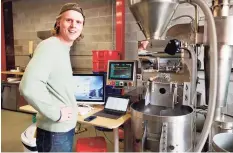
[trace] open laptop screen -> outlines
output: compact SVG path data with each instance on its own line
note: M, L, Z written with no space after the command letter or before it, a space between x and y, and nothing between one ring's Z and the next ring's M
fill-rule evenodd
M129 103L129 99L120 98L112 97L108 97L107 101L105 105L105 109L109 109L117 111L123 111L123 112L127 111L128 103Z
M77 103L88 104L104 104L105 90L104 85L105 87L104 74L74 74L73 77L74 78L76 87L75 96Z

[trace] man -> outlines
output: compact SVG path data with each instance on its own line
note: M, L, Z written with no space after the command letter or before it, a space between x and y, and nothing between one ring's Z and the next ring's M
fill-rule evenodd
M77 117L76 102L74 94L74 90L75 88L72 77L72 69L70 61L70 48L75 40L82 38L81 32L82 32L85 20L85 17L81 8L77 3L66 3L61 9L59 15L56 19L55 28L55 35L41 42L35 50L34 55L27 67L24 74L19 87L20 92L32 107L38 111L37 118L37 131L36 138L37 148L39 152L71 152L72 150L74 133L74 129L76 125Z

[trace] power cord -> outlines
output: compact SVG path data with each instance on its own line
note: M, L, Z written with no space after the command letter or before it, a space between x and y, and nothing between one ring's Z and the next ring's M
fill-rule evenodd
M107 136L103 130L103 133L107 140L113 145L113 143Z
M97 132L95 127L94 127L96 136L97 138Z

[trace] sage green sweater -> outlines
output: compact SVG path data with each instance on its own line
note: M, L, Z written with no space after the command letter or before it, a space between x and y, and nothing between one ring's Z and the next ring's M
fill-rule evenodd
M39 112L37 115L37 126L42 129L53 132L66 132L70 130L76 126L77 116L77 111L76 102L74 94L75 86L72 77L72 69L70 59L70 46L61 42L57 37L51 37L39 43L39 44L35 50L33 57L28 64L21 81L19 89L21 94L31 106ZM69 106L73 108L73 116L72 120L68 121L61 122L57 122L60 117L60 108L64 106Z

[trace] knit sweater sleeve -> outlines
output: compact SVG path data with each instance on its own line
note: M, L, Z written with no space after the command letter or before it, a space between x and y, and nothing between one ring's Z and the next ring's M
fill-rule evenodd
M53 121L57 121L60 117L60 107L55 103L53 103L53 100L47 88L47 82L54 66L56 65L56 60L54 52L53 45L48 43L43 43L43 42L39 44L35 50L33 58L29 62L25 71L22 79L20 83L19 90L20 92L31 106L32 106L39 112L44 116L52 120Z

